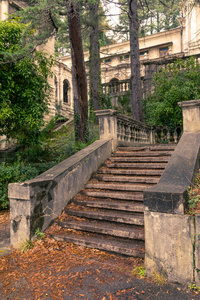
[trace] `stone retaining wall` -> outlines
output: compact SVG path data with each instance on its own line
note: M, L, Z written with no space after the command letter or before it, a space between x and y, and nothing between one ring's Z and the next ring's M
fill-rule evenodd
M10 201L11 237L11 246L15 247L19 246L19 243L27 239L29 240L34 236L36 229L45 230L54 219L59 216L64 208L69 202L84 186L88 181L93 173L95 173L103 162L111 155L112 144L110 140L99 140L70 157L37 177L31 180L20 183L13 183L9 184L8 194Z

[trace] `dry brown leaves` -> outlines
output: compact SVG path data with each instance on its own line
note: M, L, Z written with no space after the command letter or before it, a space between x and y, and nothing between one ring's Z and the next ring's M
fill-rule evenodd
M63 300L64 296L76 295L76 288L82 288L86 277L91 276L100 284L106 284L106 280L99 269L112 270L117 270L118 273L130 274L130 272L135 266L143 264L142 260L138 259L128 259L93 249L57 242L50 238L49 234L53 234L61 228L55 224L46 231L46 237L41 241L35 241L33 248L24 253L18 251L14 251L6 257L0 258L0 281L1 299L7 299L8 295L12 299L56 299ZM82 299L81 294L76 299ZM114 299L111 294L109 299ZM91 267L95 265L95 269Z

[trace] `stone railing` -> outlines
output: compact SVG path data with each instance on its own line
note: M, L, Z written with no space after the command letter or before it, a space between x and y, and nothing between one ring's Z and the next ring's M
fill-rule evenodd
M182 128L183 127L179 126L177 128L173 130L166 127L158 127L154 128L154 132L155 140L156 143L178 143L179 139L180 140L182 133Z
M94 111L99 120L99 125L100 139L111 139L118 142L126 142L135 144L151 144L155 143L155 138L154 131L151 127L146 125L141 122L132 119L121 114L115 110L109 109L105 110Z
M121 81L111 82L103 84L102 83L102 88L103 94L115 94L127 92L130 90L130 80L123 80Z
M180 139L182 131L182 127L178 127L174 130L170 130L165 127L161 128L161 127L154 128L143 123L135 120L129 117L124 116L115 110L109 109L104 110L94 111L99 120L100 139L110 139L120 142L125 144L126 142L136 144L144 144L167 143L177 143Z

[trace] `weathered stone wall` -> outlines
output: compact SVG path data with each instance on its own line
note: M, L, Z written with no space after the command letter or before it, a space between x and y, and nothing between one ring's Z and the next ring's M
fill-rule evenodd
M177 215L164 213L145 211L145 261L145 268L147 277L152 277L159 274L165 279L171 282L176 282L188 284L193 282L193 267L194 259L193 255L194 223L194 217L187 215Z
M20 243L26 239L31 239L34 235L36 229L45 230L54 219L59 216L64 208L69 202L85 185L93 173L97 171L100 166L107 158L111 156L111 141L107 140L100 141L97 141L92 144L39 176L29 181L21 183L13 183L9 184L8 194L10 201L11 238L11 245L16 248Z
M186 283L192 283L194 279L199 286L200 281L199 277L200 263L200 241L199 237L200 233L200 216L190 216L185 214L185 208L187 200L187 190L192 184L199 167L200 133L200 100L194 100L180 103L179 104L183 109L184 132L174 152L171 157L167 166L157 185L148 189L144 193L145 223L145 263L147 276L152 277L156 273L173 282Z

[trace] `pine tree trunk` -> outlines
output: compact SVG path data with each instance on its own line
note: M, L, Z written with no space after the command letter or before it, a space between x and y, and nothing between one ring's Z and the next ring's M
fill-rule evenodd
M98 110L100 106L99 104L100 102L100 88L101 90L100 81L100 66L99 45L99 29L98 14L99 0L98 3L92 4L90 6L90 23L91 21L90 30L90 94L93 110Z
M87 82L85 69L82 42L80 26L79 13L78 4L73 3L69 6L68 11L68 20L70 43L71 47L72 67L73 85L74 107L74 116L75 132L75 136L76 140L85 141L87 140L87 136L88 110L87 85Z
M139 49L139 44L138 31L139 25L137 11L137 0L128 0L129 8L129 13L130 35L130 43L131 65L131 90L130 95L132 106L133 118L136 120L142 121L142 92L141 87L140 70Z

